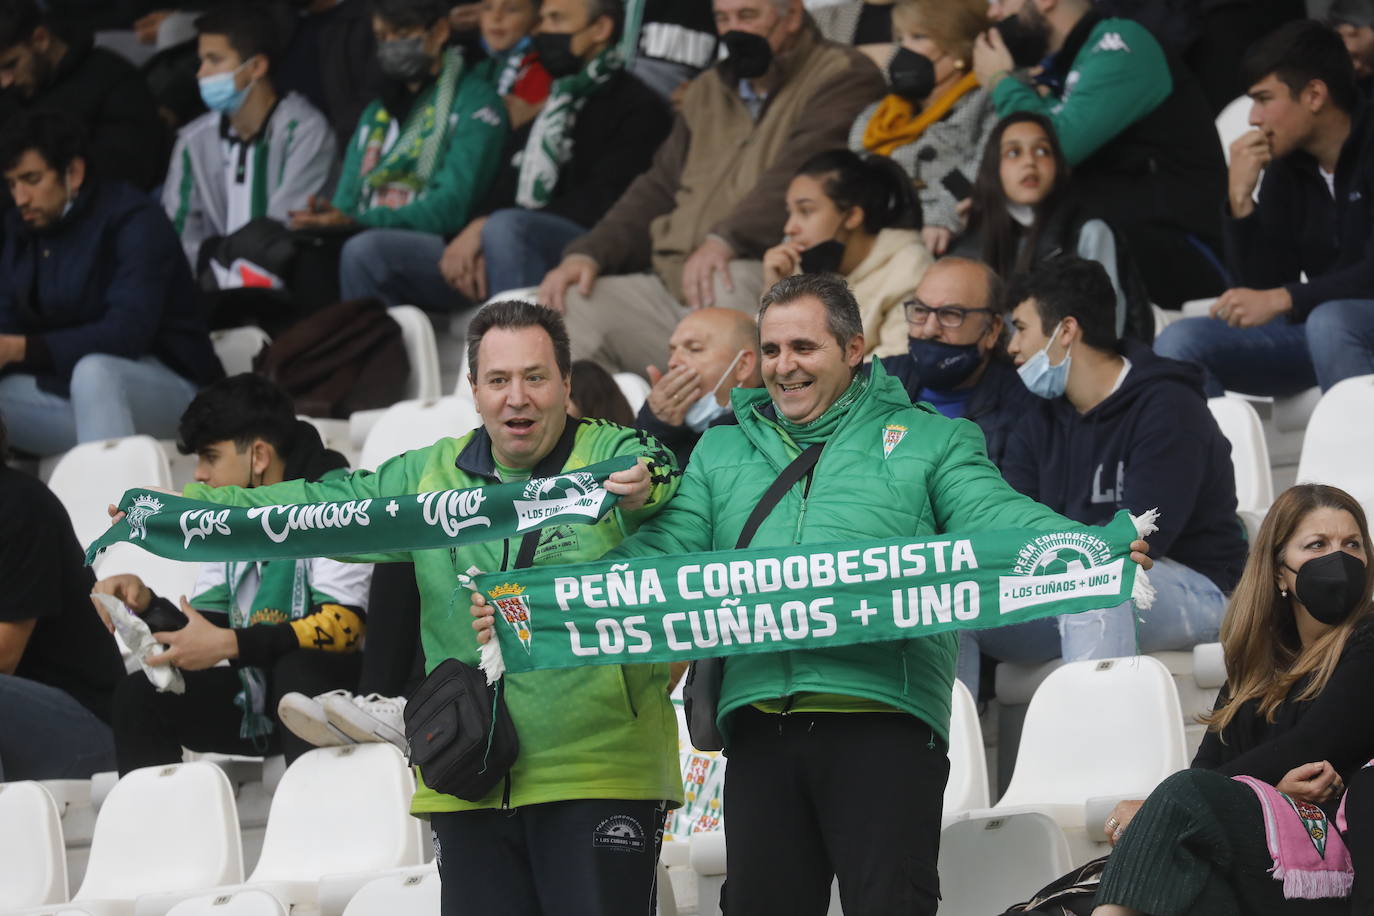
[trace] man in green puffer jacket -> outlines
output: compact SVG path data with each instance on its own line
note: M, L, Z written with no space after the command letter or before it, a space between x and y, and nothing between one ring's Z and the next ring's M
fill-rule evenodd
M659 835L667 808L682 803L675 715L667 696L668 665L624 665L528 673L506 677L504 694L520 740L519 756L506 779L478 803L442 795L420 783L411 810L430 819L436 838L444 913L506 913L532 916L647 916L652 901ZM376 470L316 483L298 481L256 488L188 486L188 497L241 506L375 498L508 482L572 470L622 455L641 456L643 463L611 476L606 488L621 495L619 506L594 524L552 526L539 533L533 566L595 560L661 510L677 489L680 475L671 453L646 434L599 420L567 418L570 360L567 332L558 313L525 302L497 302L478 311L467 331L470 376L483 427L388 460ZM521 551L521 537L456 548L354 558L376 562L413 561L421 598L421 632L427 671L449 657L476 666L478 651L455 574L474 566L486 572L513 568Z
M938 893L937 860L943 790L948 776L947 742L957 643L952 634L833 649L734 656L725 665L718 720L727 739L725 806L728 815L725 911L731 914L824 914L835 874L846 916L936 913ZM830 274L787 277L764 295L758 317L764 390L734 390L732 398L739 425L710 428L695 449L674 502L608 555L607 559L730 549L766 489L804 448L824 441L816 467L775 505L751 541L759 547L1020 527L1062 529L1076 524L1012 490L986 456L982 435L971 421L946 419L924 403L913 406L903 387L875 362L867 376L858 371L864 350L859 310L843 279ZM479 631L489 626L484 608L474 608Z

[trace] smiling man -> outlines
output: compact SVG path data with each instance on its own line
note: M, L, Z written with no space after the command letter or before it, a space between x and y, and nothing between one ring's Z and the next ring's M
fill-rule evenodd
M947 744L957 639L948 634L836 649L731 656L725 664L717 714L729 756L725 792L729 868L723 903L727 913L819 916L827 911L832 877L838 876L844 912L858 916L935 913L938 901L937 859L943 790L948 776ZM875 363L869 375L858 371L865 349L859 307L843 279L831 273L786 277L763 296L759 311L759 343L764 389L735 389L731 398L739 423L707 429L671 505L606 557L611 558L726 550L741 546L744 524L777 476L804 453L815 462L763 519L750 547L851 541L858 529L871 538L924 536L1010 527L1058 528L1073 523L1009 488L985 455L981 435L972 423L943 417L927 405L912 405L902 385ZM474 599L475 628L488 639L491 620L484 603ZM855 761L863 761L863 782L877 791L855 791Z
M1226 291L1213 305L1211 317L1186 319L1167 327L1156 342L1157 353L1202 365L1208 371L1207 392L1216 397L1226 389L1257 395L1288 396L1318 384L1325 390L1345 378L1374 373L1374 153L1374 117L1356 89L1354 69L1339 37L1320 23L1305 20L1285 25L1252 47L1243 62L1252 105L1249 131L1232 144L1225 230L1227 260L1239 285Z
M648 916L653 896L658 837L667 807L681 803L676 719L667 697L668 665L624 665L508 675L502 691L519 737L519 755L506 778L479 802L464 801L420 785L411 810L429 818L435 834L445 913L492 912L539 916ZM562 318L544 306L501 300L481 308L467 329L470 378L483 426L384 462L377 470L314 483L298 481L252 488L188 486L187 496L241 506L357 499L466 488L562 473L626 454L646 460L611 476L605 488L622 496L616 508L591 524L552 527L514 538L454 548L366 557L379 562L413 561L421 597L421 635L427 672L451 657L476 666L479 650L470 630L454 622L455 574L473 567L489 572L521 566L584 562L598 558L666 505L680 479L673 457L648 435L599 420L574 420L566 415L571 359ZM640 842L623 849L595 841L608 822Z

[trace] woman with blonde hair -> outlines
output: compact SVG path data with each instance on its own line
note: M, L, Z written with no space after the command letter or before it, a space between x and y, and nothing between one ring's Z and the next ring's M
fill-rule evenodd
M972 69L972 50L976 37L989 27L984 0L898 0L892 8L892 24L896 47L887 67L891 93L861 112L850 131L849 148L889 156L899 163L918 189L923 215L922 239L934 256L942 255L960 228L959 205L970 197L981 151L997 117L989 94L979 87Z
M1363 809L1374 806L1374 769L1361 769L1374 755L1374 729L1369 726L1368 701L1374 694L1374 611L1367 522L1359 504L1343 490L1318 484L1301 484L1282 493L1265 518L1220 630L1228 676L1212 713L1203 719L1209 728L1191 767L1162 782L1145 802L1121 802L1103 827L1115 848L1102 875L1093 916L1155 916L1374 912L1358 879L1350 903L1351 879L1370 858L1369 820Z

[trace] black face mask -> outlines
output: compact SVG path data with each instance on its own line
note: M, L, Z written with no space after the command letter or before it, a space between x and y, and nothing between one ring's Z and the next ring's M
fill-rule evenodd
M902 46L894 55L888 67L889 82L893 93L915 104L929 97L934 88L936 81L934 65L931 59Z
M1035 66L1043 60L1048 52L1049 33L1046 24L1042 22L1028 23L1021 13L996 22L994 27L998 30L1016 66L1023 68Z
M574 74L580 71L583 65L583 61L571 51L572 33L541 33L531 35L531 43L538 55L539 61L552 78L556 79Z
M1365 596L1366 566L1359 559L1343 551L1338 551L1307 561L1297 571L1283 564L1296 574L1295 593L1297 599L1318 622L1328 625L1336 625L1347 619Z
M800 267L803 274L832 273L837 273L844 254L845 246L840 241L830 240L818 244L800 253Z
M755 79L764 75L772 64L773 52L766 38L751 32L733 30L724 34L720 39L725 48L735 76L742 79Z
M984 361L977 344L955 345L935 340L912 337L908 339L909 355L915 364L922 386L937 391L949 391L955 389L968 378Z

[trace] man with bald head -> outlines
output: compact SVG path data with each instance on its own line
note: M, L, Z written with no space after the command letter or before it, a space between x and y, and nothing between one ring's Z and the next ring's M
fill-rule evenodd
M684 467L701 434L721 418L733 418L730 407L730 392L734 387L753 388L762 386L757 349L757 327L753 316L734 309L714 307L689 312L678 324L669 340L669 358L666 373L652 365L645 368L653 386L636 419L636 427L649 433L675 452L679 465Z
M981 262L958 257L945 257L931 266L904 307L908 324L909 354L883 358L884 369L904 383L913 402L926 401L947 417L972 419L983 430L990 459L999 466L1011 430L1031 399L1006 354L1003 340L1006 306L1002 281L992 269Z

